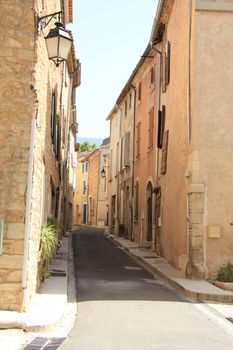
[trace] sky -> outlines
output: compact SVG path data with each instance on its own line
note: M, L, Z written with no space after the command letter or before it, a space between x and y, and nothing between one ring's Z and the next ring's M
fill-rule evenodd
M105 121L113 107L121 91L131 74L148 44L157 6L158 0L74 0L73 19L73 23L71 27L74 37L74 42L77 56L81 62L82 67L81 76L81 84L77 91L77 117L79 125L79 137L93 137L104 138L109 136L109 122Z

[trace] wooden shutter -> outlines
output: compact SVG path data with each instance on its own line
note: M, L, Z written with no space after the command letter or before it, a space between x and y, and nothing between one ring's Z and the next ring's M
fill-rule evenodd
M167 170L167 161L168 147L169 131L168 129L164 134L163 137L162 155L161 164L161 174L165 174Z
M55 97L55 93L52 93L51 106L51 132L52 140L53 142L54 128L54 122L56 114L56 108Z
M163 144L163 137L165 126L165 124L166 108L163 104L162 109L162 111L158 111L158 126L157 143L157 147L161 149Z
M129 165L129 159L130 143L130 134L129 132L125 134L125 142L124 157L124 165L127 166Z
M162 92L165 93L166 91L166 53L164 49L162 52L161 59L162 57L162 70L161 74L162 78Z
M137 139L136 144L137 142L137 146L136 150L137 148L136 157L139 158L140 156L140 135L141 131L140 130L141 126L141 122L139 122L137 126Z
M153 143L154 127L154 107L150 110L149 115L149 127L148 131L149 135L149 141L148 148L152 148L153 146L154 141Z
M170 81L170 58L171 50L171 46L170 42L167 42L166 53L166 76L165 78L166 82L166 86L169 85Z

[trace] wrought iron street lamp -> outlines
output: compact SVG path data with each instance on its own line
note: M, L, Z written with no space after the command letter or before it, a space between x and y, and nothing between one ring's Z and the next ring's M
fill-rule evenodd
M38 22L42 30L49 24L52 19L58 16L59 21L55 23L56 27L51 29L48 34L45 38L47 49L49 59L53 61L57 67L63 62L67 60L71 48L72 42L69 32L65 29L64 25L60 21L61 11L55 13L38 18Z

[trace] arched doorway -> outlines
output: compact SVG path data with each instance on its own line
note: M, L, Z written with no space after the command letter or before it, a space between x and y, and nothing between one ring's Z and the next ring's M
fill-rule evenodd
M153 188L151 182L148 182L146 190L146 194L147 212L147 241L152 241L152 198Z

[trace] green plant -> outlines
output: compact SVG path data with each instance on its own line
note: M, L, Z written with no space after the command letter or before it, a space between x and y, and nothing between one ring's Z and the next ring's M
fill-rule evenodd
M217 280L223 282L233 282L233 264L229 262L228 263L220 268L218 273Z
M48 219L47 223L43 225L42 225L41 229L40 242L40 248L42 252L44 263L42 273L42 277L43 279L47 279L49 275L49 266L56 251L56 250L58 243L58 228L59 226L57 222L53 219Z

